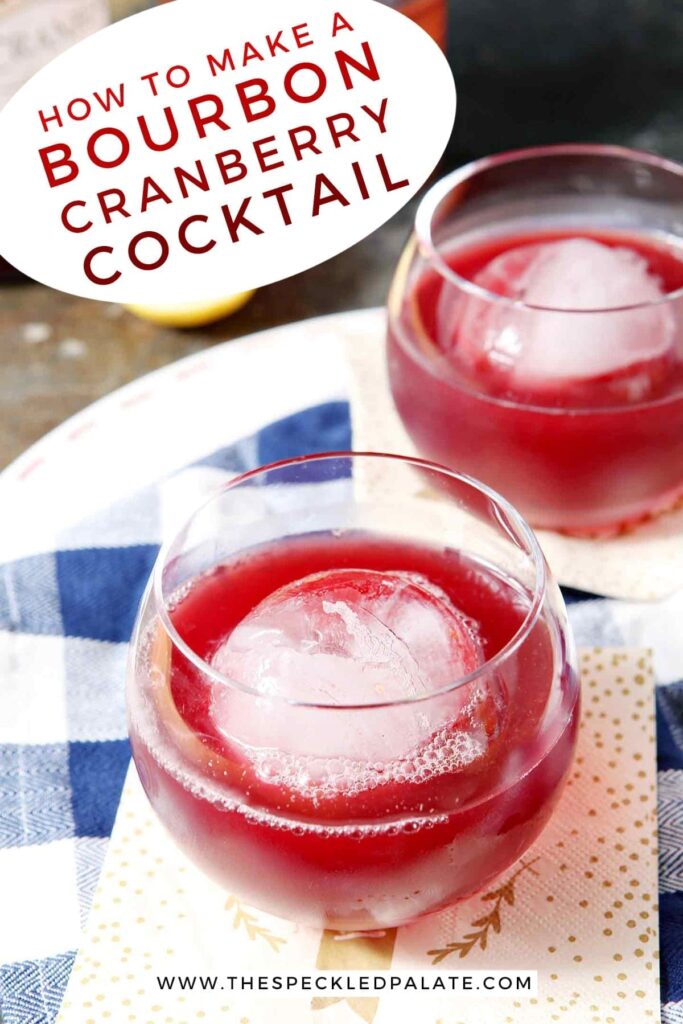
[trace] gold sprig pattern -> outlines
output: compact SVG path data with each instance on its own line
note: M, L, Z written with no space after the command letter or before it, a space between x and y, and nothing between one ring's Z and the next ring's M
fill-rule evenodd
M256 915L245 909L241 903L234 896L230 896L225 903L225 910L234 911L233 920L233 928L237 929L243 927L246 931L248 938L252 941L261 940L266 942L274 952L279 952L282 945L286 944L286 938L274 934L267 928L261 925Z
M472 931L464 935L462 940L449 943L444 947L428 950L426 954L432 958L432 964L436 965L449 956L457 953L460 959L465 957L477 946L482 950L486 950L490 933L499 934L502 926L501 911L504 905L515 906L515 882L526 870L537 876L539 874L532 867L540 858L536 857L532 861L522 862L519 868L499 887L483 895L482 900L493 904L489 912L473 921L471 925Z

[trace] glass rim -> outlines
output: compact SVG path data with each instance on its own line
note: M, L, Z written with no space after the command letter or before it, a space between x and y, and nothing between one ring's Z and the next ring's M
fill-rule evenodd
M566 143L509 150L474 160L451 172L431 186L420 202L415 216L414 229L419 248L441 276L455 285L461 290L493 304L520 311L559 313L573 316L623 313L653 308L676 300L683 296L683 286L656 299L620 306L586 308L561 308L531 304L495 293L460 275L448 265L433 237L433 221L439 206L456 187L489 169L530 159L543 159L558 156L586 156L620 158L666 171L683 179L683 165L651 153L627 147L596 143Z
M214 682L237 690L254 699L264 699L289 706L343 712L412 705L440 697L474 681L488 672L497 670L523 643L538 619L547 592L548 574L544 556L533 530L518 510L494 489L470 476L433 462L415 457L379 452L333 451L305 455L276 461L240 474L216 490L197 506L176 531L160 547L149 584L156 603L154 613L172 644L203 674ZM459 482L488 498L498 510L505 512L526 544L534 569L534 591L529 610L515 632L496 654L470 673L460 676L445 686L425 694L417 694L409 697L358 704L332 704L263 693L249 686L239 683L218 671L193 650L177 630L170 616L163 588L163 573L175 545L198 515L227 492L255 478L279 469L326 460L341 459L355 460L359 458L389 460L436 472ZM132 643L135 648L140 641L137 635Z

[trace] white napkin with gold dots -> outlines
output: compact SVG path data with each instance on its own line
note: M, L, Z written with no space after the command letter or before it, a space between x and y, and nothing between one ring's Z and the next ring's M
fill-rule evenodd
M495 1024L641 1024L659 1020L656 817L653 672L648 651L592 648L581 652L583 714L577 756L569 783L549 825L530 851L486 892L423 922L368 938L340 939L334 934L301 927L245 906L204 877L175 846L153 813L131 767L87 928L57 1024L219 1024L270 1024L275 1016L283 1024L409 1024L417 1011L424 1024ZM317 969L432 969L538 970L538 995L532 1000L424 995L418 1002L366 997L357 999L241 997L219 990L160 990L156 977L215 976L312 970Z

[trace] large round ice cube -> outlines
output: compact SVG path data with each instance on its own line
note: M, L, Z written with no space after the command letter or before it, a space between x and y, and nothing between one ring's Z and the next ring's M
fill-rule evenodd
M438 754L467 763L486 750L490 734L495 731L499 714L489 688L478 679L439 698L383 708L352 710L354 706L418 698L448 687L483 664L485 655L476 624L457 609L445 593L420 574L342 569L310 575L276 590L243 619L215 652L211 665L225 677L262 695L245 697L229 683L213 683L210 711L215 730L231 743L277 752L278 773L283 773L287 756L342 759L364 765L404 758L446 727L449 733L437 742ZM273 697L324 704L328 710L300 711ZM307 760L305 774L327 774L328 767Z
M619 391L619 397L627 402L646 399L658 385L673 343L674 325L671 309L661 302L665 295L657 278L650 273L646 261L635 251L579 237L518 246L496 257L474 277L474 283L493 293L523 302L531 310L470 295L457 303L446 299L439 311L442 326L459 361L475 371L492 371L512 387L542 391L575 382L603 379Z
M265 695L277 695L304 701L338 705L368 704L413 697L443 688L455 679L474 670L481 662L481 647L474 624L455 608L447 595L423 577L407 573L346 569L313 574L277 590L256 607L234 630L213 657L213 664L221 673Z

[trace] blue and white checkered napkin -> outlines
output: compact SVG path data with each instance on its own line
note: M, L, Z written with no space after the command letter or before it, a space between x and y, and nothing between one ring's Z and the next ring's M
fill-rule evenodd
M157 552L164 490L170 484L197 494L248 468L300 453L351 448L349 406L343 401L308 408L198 462L174 478L149 488L59 538L59 549L0 566L0 1017L1 1024L47 1024L54 1020L70 971L112 827L129 758L123 696L127 644L139 600ZM655 605L618 602L567 589L565 595L579 645L653 646L658 680L658 722L661 924L664 1021L683 1022L683 683L675 682L683 677L683 592Z

